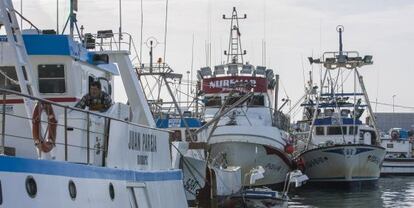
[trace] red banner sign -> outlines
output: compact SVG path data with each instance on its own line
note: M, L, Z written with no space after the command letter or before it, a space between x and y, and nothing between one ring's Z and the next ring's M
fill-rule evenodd
M267 92L267 79L262 77L248 77L234 76L229 77L219 77L209 78L203 79L202 84L202 90L206 93L223 93L228 92L232 90L245 91L249 91L252 89L256 92Z

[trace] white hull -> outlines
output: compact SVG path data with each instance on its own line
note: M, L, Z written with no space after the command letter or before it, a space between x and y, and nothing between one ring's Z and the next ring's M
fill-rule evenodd
M309 178L311 182L352 182L377 180L380 175L380 168L385 155L385 148L369 145L354 145L338 145L312 149L305 152L298 157L303 160L305 167L304 172Z
M26 159L14 157L0 156L1 206L10 208L27 207L36 208L59 207L64 205L64 207L88 207L92 208L113 207L176 207L178 208L185 207L184 195L181 171L174 170L156 171L131 171L118 169L98 167L87 165L75 164L64 162ZM26 190L26 180L28 176L33 177L36 183L37 188L37 192L34 197L30 197ZM69 193L68 183L71 179L76 187L76 198L72 199ZM111 200L109 188L110 184L113 184L114 198Z
M285 181L286 174L290 171L290 167L287 156L278 150L269 147L265 148L263 145L259 144L243 142L225 142L221 143L216 143L211 145L211 158L222 158L224 152L225 158L223 158L228 166L241 166L242 185L267 185L280 184ZM258 166L261 166L265 169L264 178L257 180L255 184L249 184L250 170ZM280 158L282 154L285 159ZM266 152L271 151L273 152Z
M384 160L381 170L381 174L384 175L414 175L414 159L404 158L396 158L388 159L388 158Z

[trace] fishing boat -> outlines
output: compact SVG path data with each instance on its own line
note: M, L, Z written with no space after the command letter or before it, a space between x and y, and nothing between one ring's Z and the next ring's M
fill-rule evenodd
M117 35L108 30L99 32L95 35L89 33L74 35L74 28L77 28L75 12L71 9L68 21L70 28L70 35L58 34L52 30L41 30L33 25L34 30L21 31L15 15L20 15L13 7L11 0L0 1L0 22L7 35L0 36L0 80L1 107L0 168L0 206L5 207L178 207L187 207L181 169L172 169L168 131L157 129L130 58L130 51L120 50L123 42L113 41ZM105 111L84 110L73 107L89 90L91 82L100 82L103 91L113 98L114 77L120 75L130 104L115 103ZM126 34L122 34L127 43L131 43L132 39Z
M138 74L141 79L145 81L144 88L155 82L153 89L146 92L146 96L154 99L149 101L150 107L158 128L168 129L170 132L172 167L182 169L184 185L187 200L190 206L201 205L213 206L210 199L221 199L235 193L239 192L241 188L241 174L240 167L234 167L228 166L224 168L213 167L209 165L206 156L207 145L205 141L207 137L200 129L205 127L199 116L197 103L193 106L197 98L190 102L188 97L187 102L176 99L181 97L180 94L174 96L173 91L179 92L182 75L176 73L166 64L152 66L152 61L150 61L149 67L141 67ZM161 97L160 95L164 94L161 86L166 86L169 96L172 101L168 101L168 97ZM189 85L187 85L187 92L189 92Z
M381 170L381 175L414 175L413 141L413 137L412 132L406 130L401 128L391 128L387 134L381 137L381 143L382 147L386 148L386 153L384 161Z
M381 147L379 134L376 128L376 124L362 77L358 69L363 66L372 64L372 56L360 57L357 51L343 51L342 38L343 26L338 26L337 30L339 34L339 52L324 52L321 58L315 59L309 58L311 64L320 64L324 67L319 86L315 86L311 81L307 91L307 98L303 104L304 110L304 118L299 125L304 137L304 141L298 140L297 145L298 154L297 159L298 166L302 167L310 182L341 183L348 184L352 182L375 182L379 178L381 167L385 154L385 148ZM361 118L366 109L369 119L369 123L362 123ZM347 85L346 80L350 80Z
M289 137L286 131L289 121L282 113L277 110L277 75L275 76L273 70L262 66L254 66L244 61L243 57L246 53L241 46L241 32L239 26L239 19L245 19L246 15L239 17L235 8L233 8L232 17L223 16L223 18L231 21L230 30L229 49L223 53L227 56L227 63L214 66L214 71L209 67L204 67L198 70L198 77L201 84L201 99L204 104L203 114L205 122L212 125L206 130L208 137L206 141L209 146L209 157L210 165L218 167L232 166L241 168L242 185L247 186L254 186L283 184L287 173L292 169L292 163L289 154L291 149L288 142ZM249 178L255 168L260 168L264 170L264 177L251 184Z

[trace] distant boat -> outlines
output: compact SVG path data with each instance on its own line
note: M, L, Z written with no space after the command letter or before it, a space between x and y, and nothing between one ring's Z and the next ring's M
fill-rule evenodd
M388 134L384 135L381 139L381 145L386 149L386 153L384 161L381 170L381 175L414 175L414 164L413 137L412 132L399 128L393 128L388 131Z
M385 148L380 146L380 140L374 117L370 116L371 121L368 125L363 123L360 118L367 108L369 115L373 115L362 78L357 69L368 64L372 64L372 56L360 57L358 52L342 50L342 38L343 26L338 26L340 49L336 52L325 52L320 59L309 58L311 63L322 64L324 68L320 86L314 86L311 80L307 89L307 96L303 104L304 110L304 120L298 122L299 130L297 144L297 163L309 178L309 182L320 182L333 183L342 182L346 183L357 182L373 182L379 178L381 166L385 155Z

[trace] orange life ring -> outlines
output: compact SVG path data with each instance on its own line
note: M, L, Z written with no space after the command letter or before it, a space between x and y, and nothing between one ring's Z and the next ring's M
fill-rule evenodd
M36 147L40 150L46 153L51 151L55 145L56 137L57 120L56 120L53 109L51 105L47 103L42 103L38 102L35 107L32 118L32 134ZM46 136L44 139L41 130L41 117L43 110L44 110L48 118L47 138Z

